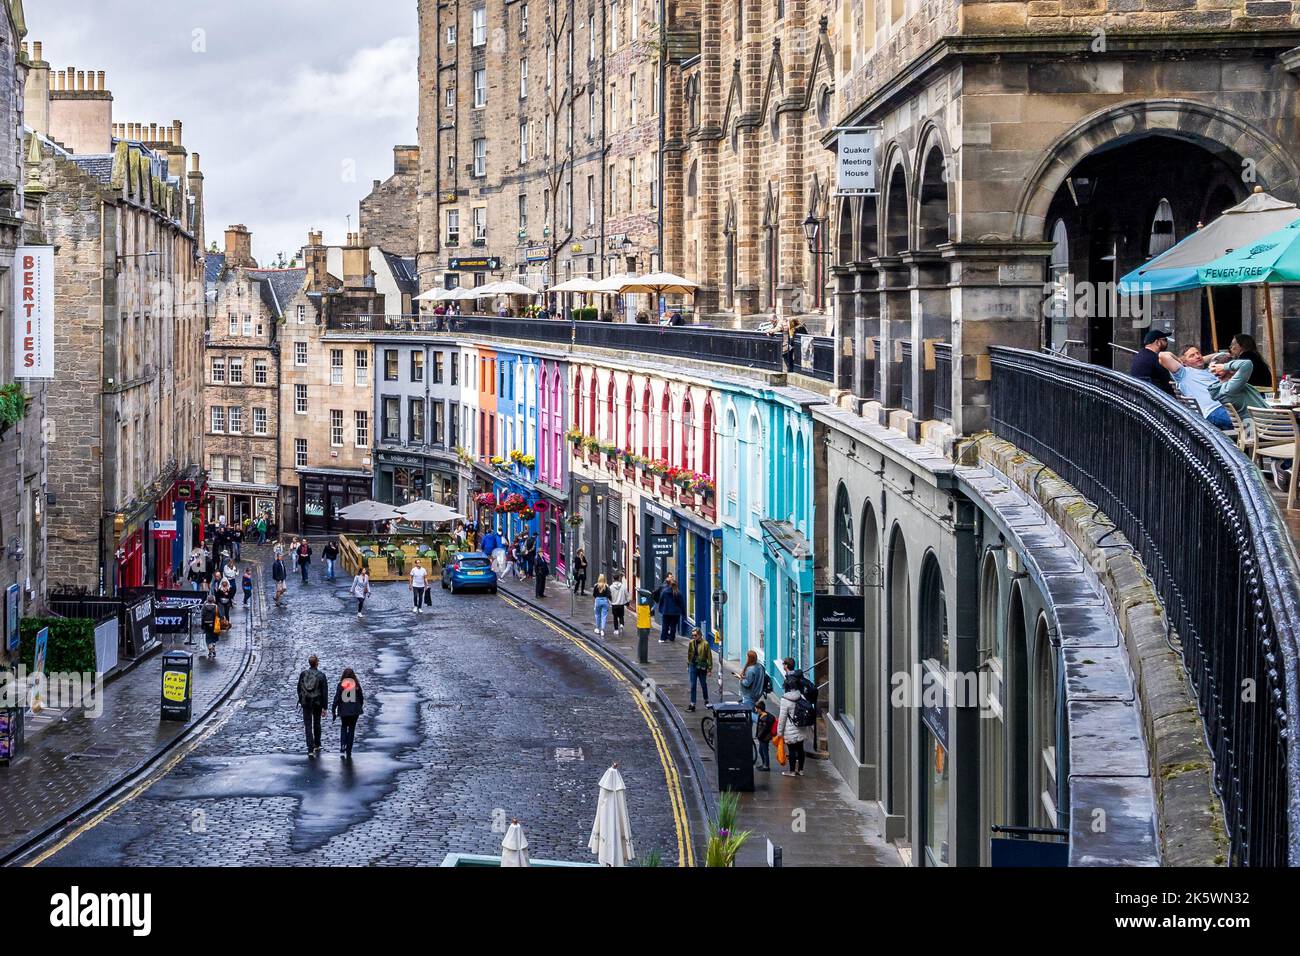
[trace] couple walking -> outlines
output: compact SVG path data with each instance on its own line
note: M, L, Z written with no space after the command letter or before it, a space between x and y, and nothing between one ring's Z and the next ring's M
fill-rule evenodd
M305 739L309 758L321 754L322 718L329 698L327 678L319 668L319 658L313 654L308 658L308 667L300 673L297 686L298 703L303 715ZM364 707L364 693L355 672L350 667L343 670L333 698L332 719L341 720L340 735L340 758L351 760L356 725Z

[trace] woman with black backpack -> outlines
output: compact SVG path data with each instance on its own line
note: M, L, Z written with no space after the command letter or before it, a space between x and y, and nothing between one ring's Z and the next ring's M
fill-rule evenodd
M333 719L341 719L340 738L340 758L351 760L356 724L363 710L364 698L361 686L352 668L344 668L336 689L331 712Z
M783 772L783 776L804 776L805 743L811 739L816 716L815 706L805 699L800 689L803 685L803 672L797 669L789 673L784 683L784 692L780 701L778 735L784 738L789 755L789 770Z

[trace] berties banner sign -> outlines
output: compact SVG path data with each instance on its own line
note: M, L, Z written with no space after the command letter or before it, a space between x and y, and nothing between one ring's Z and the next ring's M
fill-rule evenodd
M877 195L876 157L879 139L879 129L856 129L840 132L837 143L837 167L836 196Z
M13 269L16 316L14 327L14 378L52 379L54 375L54 251L52 246L21 246L16 249Z

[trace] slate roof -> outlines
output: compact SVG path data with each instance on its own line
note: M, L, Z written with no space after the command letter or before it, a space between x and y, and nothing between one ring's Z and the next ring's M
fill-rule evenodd
M260 282L262 298L275 316L282 316L290 301L304 287L306 276L306 269L283 269L281 270L250 270L248 274Z
M97 154L95 155L73 155L69 157L80 169L88 175L103 183L111 183L114 154Z
M219 281L225 265L225 254L209 252L205 254L205 280L207 284L213 284Z
M418 294L418 281L416 271L415 259L402 257L388 252L382 252L387 265L393 277L401 292L413 295Z

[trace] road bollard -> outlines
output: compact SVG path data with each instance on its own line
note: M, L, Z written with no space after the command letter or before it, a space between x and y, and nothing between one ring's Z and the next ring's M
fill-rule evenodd
M637 661L642 664L648 663L648 643L651 624L651 592L638 588L637 597Z

